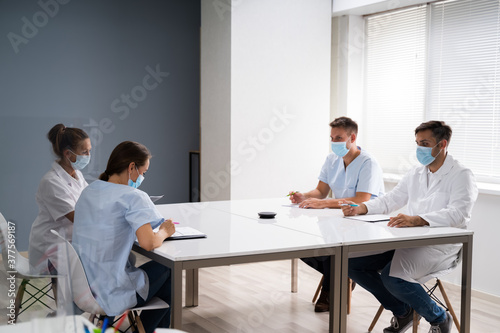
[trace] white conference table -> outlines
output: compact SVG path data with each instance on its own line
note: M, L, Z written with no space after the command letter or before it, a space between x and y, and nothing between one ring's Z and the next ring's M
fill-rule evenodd
M361 253L431 245L436 244L463 243L462 258L461 327L461 332L470 332L470 314L472 249L473 231L454 228L388 228L386 222L370 223L343 218L341 211L337 209L302 209L290 204L287 198L272 199L241 200L165 205L157 205L158 209L166 218L171 217L208 234L208 238L204 240L197 240L165 242L161 248L149 253L143 253L158 261L162 258L169 258L170 266L177 261L183 262L182 266L188 269L186 305L197 305L197 268L213 266L219 261L223 264L306 257L313 253L315 257L326 253L332 256L332 279L331 284L335 289L330 296L333 301L330 311L330 332L346 332L346 306L340 306L347 303L347 270L349 257ZM259 235L259 244L254 244L242 237L241 232ZM274 219L260 219L257 213L262 211L272 211L278 213ZM202 242L216 237L217 248ZM205 265L194 261L190 265L189 260L201 260L204 258L212 260ZM189 242L200 251L187 250ZM236 261L235 256L247 257L245 261ZM298 255L293 257L294 251L303 251ZM157 259L153 258L153 253L157 255ZM262 234L267 236L260 240Z
M342 266L340 290L341 298L341 304L347 304L348 275L347 277L348 258L363 253L380 252L400 248L407 248L440 244L463 243L462 253L461 324L461 332L470 332L470 313L473 231L448 227L432 228L428 227L408 228L391 228L387 226L387 222L370 223L344 218L340 209L303 209L293 204L286 198L241 200L210 202L207 207L258 220L257 211L273 211L277 214L272 224L278 227L300 231L306 234L322 236L327 244L330 239L337 241L340 237L342 244ZM340 332L346 332L347 307L340 305ZM292 281L292 290L297 287L296 281ZM292 275L292 279L296 279L296 275ZM296 267L291 270L297 272Z
M330 296L334 304L340 303L340 293L336 292L340 288L333 283L340 283L341 262L339 258L341 254L340 240L336 242L332 240L327 242L320 236L308 234L291 229L279 228L266 222L262 223L253 219L212 208L204 203L185 203L179 204L157 205L158 209L163 216L179 222L179 226L189 226L197 229L207 234L207 238L169 241L165 241L160 247L150 251L146 251L135 244L133 250L171 268L172 280L171 324L172 328L182 329L182 271L186 269L186 305L197 305L198 283L198 268L209 267L224 265L317 256L331 256L331 292ZM329 332L339 332L339 314L335 306L331 306Z

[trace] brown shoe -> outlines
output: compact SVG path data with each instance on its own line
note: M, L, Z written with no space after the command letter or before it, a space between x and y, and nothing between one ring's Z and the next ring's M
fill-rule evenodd
M322 289L319 297L315 305L315 312L325 312L329 311L329 292L326 292Z

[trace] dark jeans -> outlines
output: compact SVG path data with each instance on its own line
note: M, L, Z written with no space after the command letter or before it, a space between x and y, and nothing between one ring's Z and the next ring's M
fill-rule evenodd
M328 256L320 256L318 257L313 257L301 258L301 260L311 267L318 271L324 275L324 277L322 285L322 289L325 293L329 291L330 284L329 286L330 280L330 257Z
M169 268L151 260L139 267L146 272L149 280L149 292L146 300L142 299L137 293L137 307L143 306L145 304L153 297L157 297L169 304L171 304L171 274ZM157 327L162 328L169 328L170 324L170 308L166 308L164 309L142 311L140 317L145 329L146 333L152 333Z
M395 316L404 316L412 308L429 322L433 324L443 322L446 318L446 312L434 302L419 283L414 283L398 278L389 276L392 259L394 254L394 250L380 254L349 259L348 276L354 281L375 296L385 309L392 311Z

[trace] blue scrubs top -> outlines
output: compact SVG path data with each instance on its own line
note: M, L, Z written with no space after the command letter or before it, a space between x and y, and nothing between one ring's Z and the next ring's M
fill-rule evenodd
M129 255L133 244L136 239L136 231L140 226L150 223L153 229L165 220L157 210L149 197L145 192L128 186L97 180L87 187L82 193L76 205L73 233L73 245L81 260L91 288L99 304L106 314L112 316L120 315L127 309L134 307L137 302L136 293L146 300L149 289L149 283L146 273L142 270L131 265L128 261Z
M364 192L372 194L371 199L384 194L384 184L382 171L376 160L363 150L345 169L343 159L332 153L328 155L318 178L321 181L329 185L336 199L351 197L355 197L356 192Z

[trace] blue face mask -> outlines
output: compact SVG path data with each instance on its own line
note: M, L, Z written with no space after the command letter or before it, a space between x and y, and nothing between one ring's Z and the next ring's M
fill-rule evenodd
M331 148L333 153L340 157L344 157L349 151L349 149L347 149L346 144L348 142L331 142Z
M141 184L145 177L143 175L139 174L137 167L136 166L136 170L139 175L135 182L131 180L130 175L129 173L129 176L128 185L134 188L138 188Z
M440 153L443 150L440 150L438 154L436 156L432 156L432 149L437 146L440 142L439 142L433 147L427 147L417 146L416 153L417 159L422 165L426 166L432 163Z
M78 155L73 152L70 149L69 151L76 156L76 161L74 162L68 159L71 164L72 168L75 170L81 170L87 166L90 161L90 154L88 155Z

